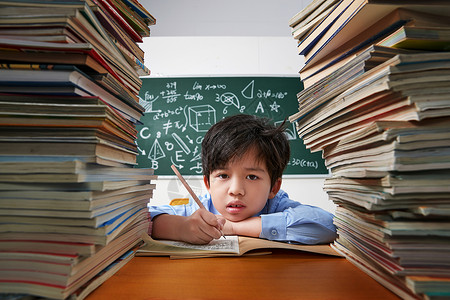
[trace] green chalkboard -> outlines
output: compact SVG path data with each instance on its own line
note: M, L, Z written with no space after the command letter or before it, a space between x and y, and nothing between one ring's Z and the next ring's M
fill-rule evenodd
M140 153L137 158L138 167L145 167L154 168L157 175L174 175L170 167L174 163L183 175L202 175L201 166L201 142L206 131L215 123L227 116L242 113L268 117L276 124L298 111L297 93L303 89L299 77L173 77L171 78L143 78L143 85L140 91L140 103L145 107L146 113L141 119L143 125L138 126L138 137L137 142ZM311 153L306 149L296 133L294 125L289 123L287 134L290 140L292 154L285 174L298 174L302 175L329 174L319 153Z

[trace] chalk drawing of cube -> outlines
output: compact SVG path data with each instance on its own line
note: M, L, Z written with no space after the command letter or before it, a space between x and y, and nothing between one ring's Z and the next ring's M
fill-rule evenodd
M201 105L189 107L188 111L189 119L189 125L197 132L206 132L212 125L216 123L216 112L214 108L210 105Z

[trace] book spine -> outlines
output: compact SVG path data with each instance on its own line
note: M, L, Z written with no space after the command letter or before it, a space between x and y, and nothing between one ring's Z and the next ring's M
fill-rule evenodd
M132 37L135 42L142 42L142 38L141 37L130 25L117 11L108 1L103 0L99 0L110 14L115 17L115 18L118 22L128 34Z
M142 76L147 76L151 73L149 69L134 55L116 40L114 41L116 45L123 54L134 63L136 64L137 68L135 68L135 69L141 77Z

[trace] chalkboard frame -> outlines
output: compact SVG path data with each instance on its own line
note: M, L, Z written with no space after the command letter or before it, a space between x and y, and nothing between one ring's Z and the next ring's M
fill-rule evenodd
M228 115L239 113L252 113L245 109L241 110L244 105L240 105L239 101L251 100L253 107L258 115L258 105L262 105L260 101L269 99L262 107L267 110L269 103L282 102L277 107L284 107L283 118L293 114L298 110L297 93L303 89L299 76L289 75L220 75L200 76L174 76L152 77L142 77L143 84L139 94L140 102L146 109L146 113L141 120L143 124L137 126L138 132L138 138L136 142L140 153L137 158L138 163L137 167L148 167L155 168L155 173L161 178L174 178L170 166L173 161L163 163L165 168L159 172L159 160L170 159L166 156L156 159L151 159L149 153L154 148L144 141L144 136L148 141L151 134L157 135L161 131L152 132L149 126L157 124L155 120L149 120L149 115L159 120L164 119L164 114L156 115L155 111L161 111L155 108L155 104L162 99L166 101L178 101L178 98L184 98L185 101L190 100L195 104L204 102L200 91L211 90L217 91L215 100L208 99L206 104L202 104L207 116L209 107L217 108L213 105L221 104L224 109L236 109ZM288 122L290 140L294 133L296 142L290 141L292 152L296 153L296 149L300 147L307 159L291 158L287 171L282 178L320 178L329 177L329 172L325 167L324 162L319 153L312 153L304 147L295 131L295 125ZM259 85L261 80L275 81L284 80L298 83L298 88L291 86L289 91L275 90L270 86L263 90ZM173 141L169 142L165 141L163 147L158 140L160 150L165 151L164 147L179 147L185 154L189 152L187 141L183 141L184 137L172 132ZM188 104L184 103L183 114L185 119L182 123L178 120L170 124L177 123L179 127L181 123L187 124L188 114L185 110L190 110L193 115L202 115L202 112L192 112L190 108L199 106L192 105L187 108ZM289 167L295 162L297 167L303 162L309 170L315 168L314 172L309 171L297 172ZM191 81L191 87L189 93L184 91L185 85L182 92L177 90L180 81ZM181 165L180 172L185 176L191 178L202 177L201 173L186 172L186 168ZM220 84L220 80L229 84L229 79L238 86L242 95L236 96L236 89ZM207 132L207 128L194 127L195 131ZM217 122L225 114L219 114L213 122ZM289 107L282 101L289 96ZM177 113L179 117L181 111L169 113L165 112L165 116ZM271 115L264 113L264 116L274 119ZM161 88L164 82L165 90ZM215 80L217 84L210 84ZM142 156L147 155L147 160ZM166 127L166 135L169 133ZM157 138L153 140L153 146ZM154 89L156 85L158 90Z

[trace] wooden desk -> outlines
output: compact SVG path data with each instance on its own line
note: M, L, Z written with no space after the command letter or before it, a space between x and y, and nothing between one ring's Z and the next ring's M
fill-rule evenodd
M235 257L171 260L167 257L136 257L88 296L86 300L111 299L125 299L129 300L150 299L266 299L335 299L374 299L379 300L400 299L343 258L281 250L277 250L271 255L244 257Z

